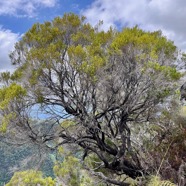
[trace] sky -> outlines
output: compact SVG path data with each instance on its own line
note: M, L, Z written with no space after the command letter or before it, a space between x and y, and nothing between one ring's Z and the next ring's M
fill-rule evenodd
M9 58L9 54L13 49L16 42L20 40L24 33L30 29L33 24L37 22L42 23L45 21L51 21L54 17L61 16L65 13L73 12L77 14L86 16L88 22L90 22L93 26L97 24L99 20L103 20L103 29L106 30L111 26L120 29L137 25L141 28L148 31L161 30L166 37L174 42L176 46L183 51L186 51L186 0L0 0L0 71L5 71L13 69Z

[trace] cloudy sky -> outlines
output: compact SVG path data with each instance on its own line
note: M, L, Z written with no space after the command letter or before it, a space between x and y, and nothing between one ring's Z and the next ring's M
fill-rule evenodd
M186 51L186 0L0 0L0 71L12 69L8 56L9 52L13 49L14 43L19 40L24 33L36 22L42 22L51 20L57 16L61 16L65 13L69 12L73 12L81 15L85 15L90 23L95 24L102 19L104 23L103 28L107 30L111 25L120 28L128 26L130 27L137 25L143 29L152 31L155 30L162 30L164 35L168 38L174 41L179 48Z

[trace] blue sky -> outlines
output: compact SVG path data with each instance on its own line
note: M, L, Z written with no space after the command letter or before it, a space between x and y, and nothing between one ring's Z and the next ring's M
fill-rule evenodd
M8 70L12 69L8 56L9 52L13 50L14 45L21 37L34 23L39 22L49 21L58 16L63 16L64 13L69 12L74 12L74 13L86 16L88 21L94 26L99 20L104 20L103 29L107 30L110 26L121 27L138 25L143 29L152 31L161 29L164 35L168 38L174 41L179 48L186 51L186 0L112 0L0 0L0 71Z

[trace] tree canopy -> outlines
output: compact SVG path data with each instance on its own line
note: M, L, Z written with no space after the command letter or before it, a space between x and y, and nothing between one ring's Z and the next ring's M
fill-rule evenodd
M29 185L38 185L38 184L42 186L55 186L55 182L51 177L43 178L42 173L38 171L30 170L29 171L17 172L16 172L8 184L5 185L8 186L18 186L22 185L20 186Z
M32 27L15 46L14 51L9 55L16 69L13 75L7 72L1 73L1 81L3 85L0 92L1 131L7 133L12 140L22 141L22 140L38 144L43 148L54 150L59 147L65 145L73 146L82 156L85 166L89 171L108 182L117 185L128 185L119 178L123 174L135 179L140 176L147 175L150 171L144 161L144 157L140 153L142 145L136 144L138 134L132 129L147 126L156 120L162 108L162 102L175 93L176 83L182 75L176 69L175 65L178 55L177 49L173 42L164 37L160 31L150 32L144 31L136 26L132 28L124 28L121 32L111 28L107 31L100 30L99 25L94 27L87 23L85 18L72 14L66 14L62 17L58 17L50 22L36 23ZM36 116L40 123L36 125L33 121Z

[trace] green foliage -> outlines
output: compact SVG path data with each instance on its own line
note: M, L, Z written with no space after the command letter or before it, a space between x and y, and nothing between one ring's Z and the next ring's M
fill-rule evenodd
M71 126L74 126L75 122L71 119L67 119L63 121L62 120L61 125L62 127L67 128Z
M151 68L157 73L158 73L162 72L165 77L171 80L179 80L182 76L182 74L176 70L176 68L168 66L160 65L159 63L155 62L149 62L148 61L147 66Z
M94 186L95 184L99 186L104 186L104 183L103 183L99 180L93 177L92 178L84 168L83 170L83 167L80 162L80 160L73 156L69 154L67 156L66 152L64 155L64 149L60 148L60 154L61 152L64 156L65 154L64 160L61 162L56 162L56 164L53 169L58 181L58 183L63 185L63 182L65 185L72 186Z
M31 152L31 150L30 149L25 147L25 146L18 148L16 148L11 145L1 142L0 143L0 155L1 153L0 160L0 166L1 164L0 173L0 186L2 186L9 181L12 176L12 167L17 167L20 161L27 157Z
M70 64L79 71L81 71L93 78L97 70L105 64L106 60L106 52L105 48L107 44L113 37L114 32L111 28L108 32L99 32L95 29L89 24L84 22L85 17L80 17L74 14L66 14L62 17L57 17L51 22L46 22L42 24L37 23L33 25L31 29L26 33L22 40L19 44L31 47L27 53L26 51L26 59L34 61L30 69L31 71L34 66L38 66L33 71L30 79L29 80L31 84L35 84L42 73L43 69L52 69L55 67L54 63L63 63L65 59L65 53L68 52L68 57L70 60ZM17 48L28 50L23 47L21 47L17 44ZM10 55L13 60L14 53ZM15 60L20 64L20 60ZM22 67L26 65L21 64ZM25 70L25 68L22 69Z
M66 183L68 183L69 186L76 186L80 185L81 180L80 179L80 170L81 166L78 159L72 156L67 156L62 163L56 163L56 165L54 167L54 172L58 178L59 177L60 179L64 179Z
M10 86L4 87L0 89L0 109L2 112L6 110L8 110L10 103L14 102L15 101L19 102L26 94L26 90L19 85L15 83L12 83ZM1 117L1 121L0 132L6 132L7 126L10 121L14 120L16 116L15 115L14 111L10 112L9 112Z
M21 186L38 185L38 184L42 186L55 186L55 181L50 177L48 177L44 178L42 174L42 172L37 171L33 170L30 170L26 171L18 172L14 173L14 175L11 179L9 183L6 184L6 186Z
M89 167L93 169L97 169L97 167L98 167L102 164L102 160L101 162L98 156L94 154L90 154L87 158L86 156L85 162L87 165ZM103 172L103 170L99 169L97 170Z
M170 180L163 182L171 185L170 182L178 183L179 173L179 169L181 165L185 160L185 155L186 147L185 143L186 135L185 129L186 125L185 114L185 107L180 107L178 100L172 100L171 104L169 104L169 108L164 108L164 111L159 115L157 119L154 123L152 122L146 130L145 135L149 134L146 139L143 144L143 147L146 148L146 152L148 152L153 169L155 170L153 174L157 174L161 176L162 180ZM161 179L157 177L152 177L152 179L149 185L153 185L151 182L154 182L155 185L161 184L157 181Z
M37 155L37 150L38 150L35 146L31 146L27 144L25 144L21 146L15 146L8 143L8 144L4 142L0 142L0 155L1 153L0 162L1 167L0 172L0 186L4 186L4 183L8 183L13 175L14 172L18 170L20 171L23 170L31 169L38 165L39 158ZM43 173L43 175L47 177L48 176L54 177L53 171L52 169L54 165L54 163L51 159L47 153L47 157L43 160L42 164L39 168ZM30 158L32 159L25 164L25 160L30 159Z
M162 53L162 49L164 50L164 54L168 57L173 56L176 49L172 41L168 41L164 35L163 37L161 31L151 32L147 32L140 29L137 26L133 28L126 28L120 33L118 35L112 44L112 48L117 51L125 49L124 45L125 46L129 45L130 47L129 53L130 52L132 52L132 50L141 50L141 54L140 52L138 56L136 53L136 57L142 57L144 56L149 58L149 60L158 60L158 56L161 51Z
M8 72L1 72L0 75L0 81L6 85L8 86L12 81L16 81L15 82L21 78L22 74L21 70L16 70L12 73Z
M151 177L147 185L148 186L177 186L175 184L167 180L161 181L160 177L156 176L151 176Z
M7 85L9 81L11 76L10 73L11 72L2 72L0 75L0 80L6 83Z
M5 133L7 129L7 127L10 121L15 119L15 114L14 113L10 113L8 114L3 117L2 118L1 122L0 131L1 132Z
M26 90L19 85L15 83L12 83L10 86L6 87L0 89L0 109L4 109L7 108L8 105L10 101L13 101L15 99L19 100L20 99L24 96L26 95Z

